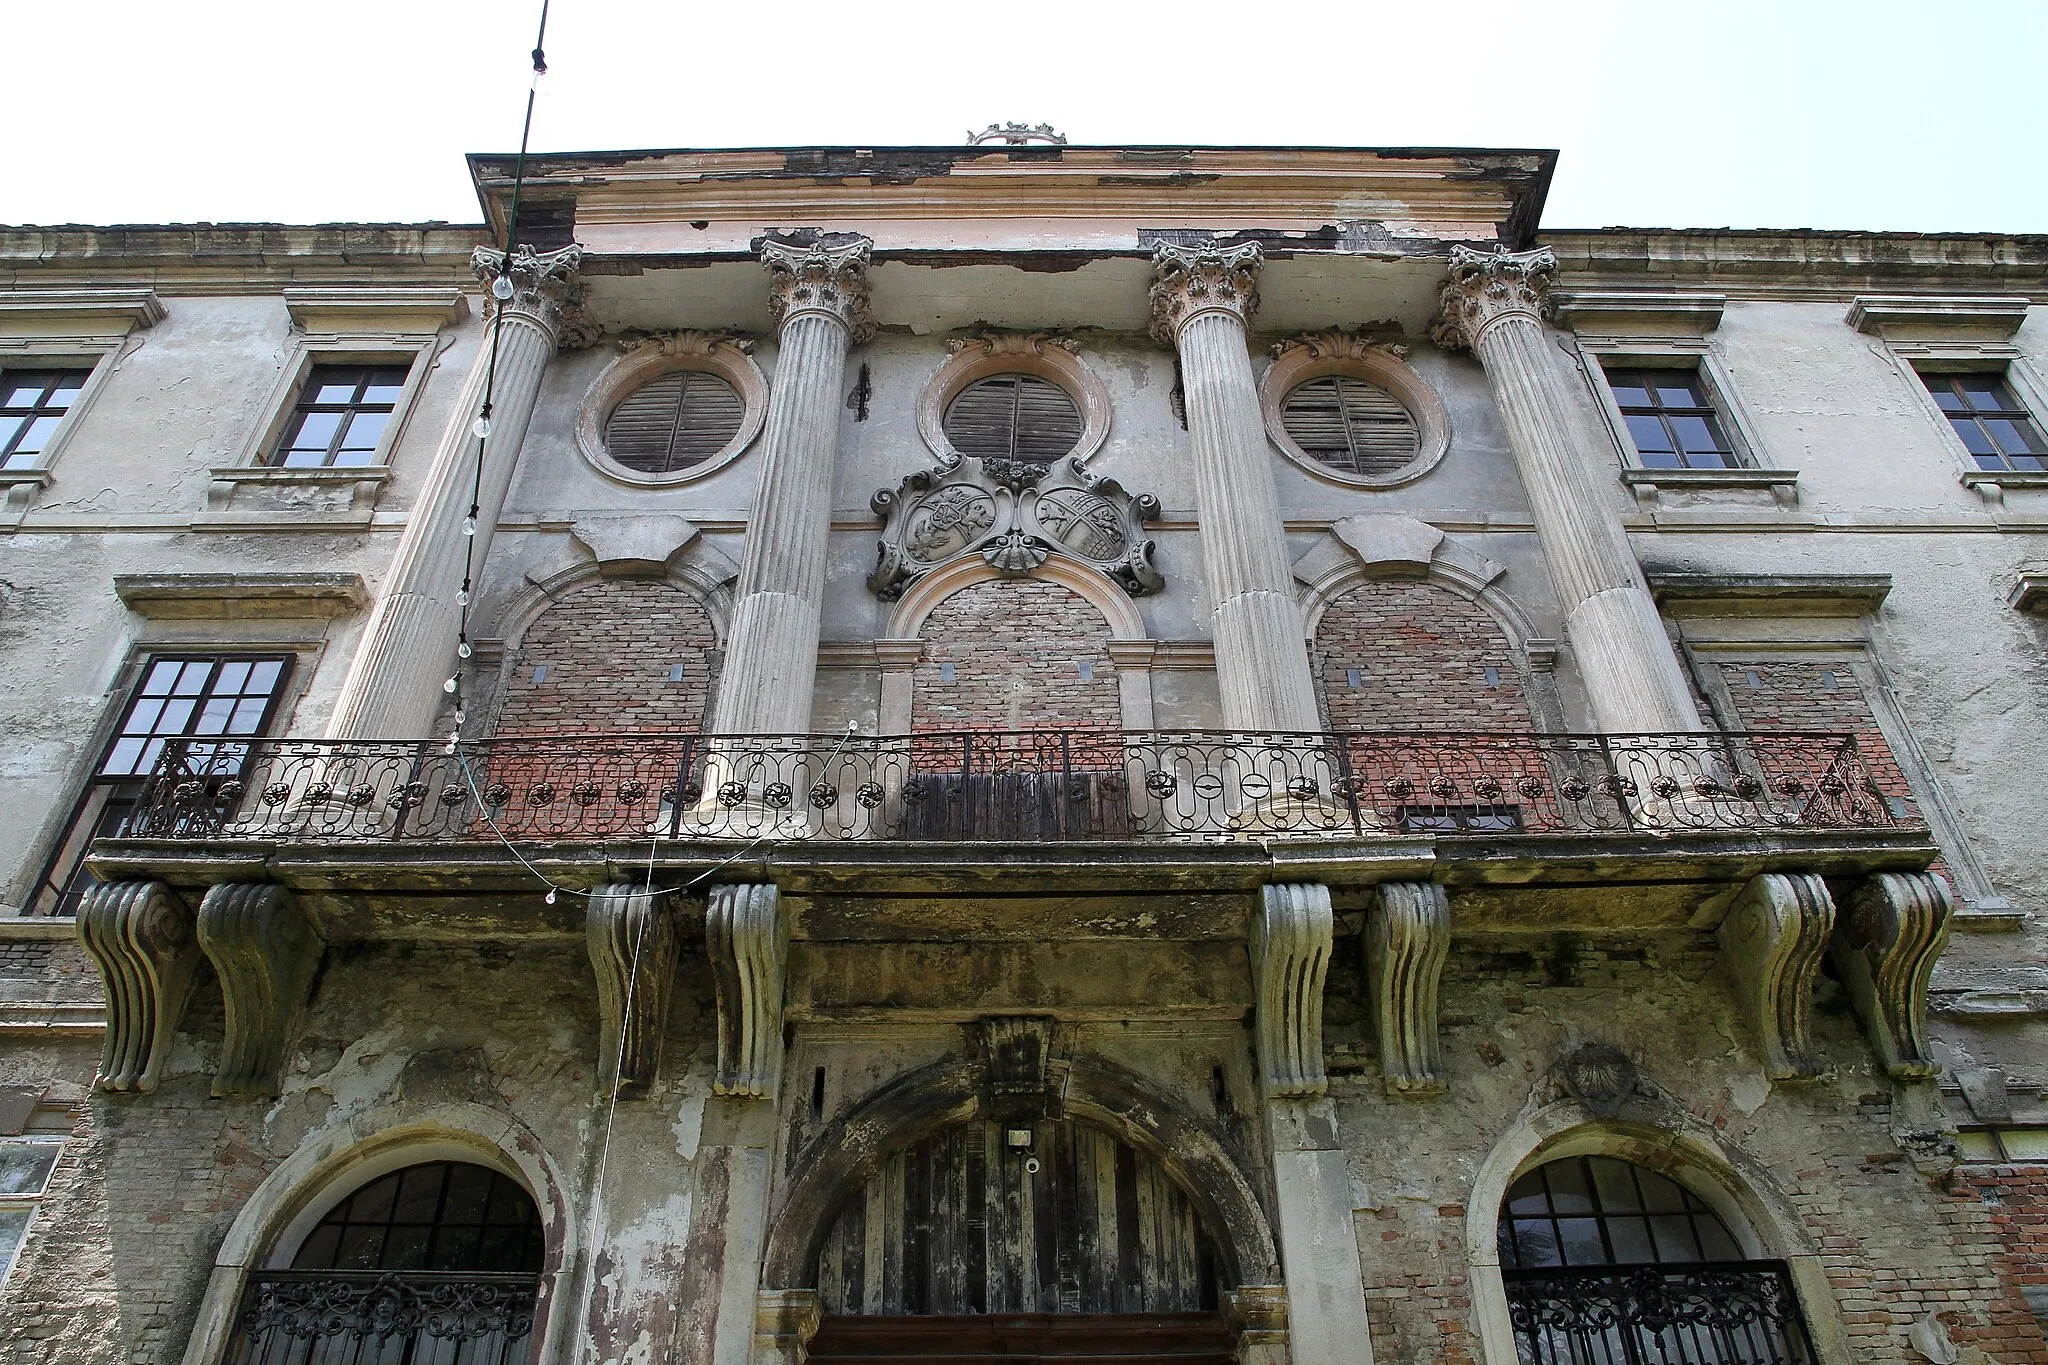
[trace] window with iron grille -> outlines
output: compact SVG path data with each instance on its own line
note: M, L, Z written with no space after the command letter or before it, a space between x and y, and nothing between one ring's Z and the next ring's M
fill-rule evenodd
M323 365L313 367L269 461L273 466L293 468L356 467L371 465L409 374L407 366Z
M15 470L35 467L66 414L75 405L90 371L83 369L20 370L0 371L0 469Z
M169 742L184 741L184 761L193 772L209 778L233 777L247 760L252 739L270 728L293 661L289 655L154 655L150 657L60 841L48 857L37 908L41 913L71 915L93 879L82 861L94 839L120 837L128 831L144 786Z
M1083 428L1082 415L1072 396L1058 385L1032 374L999 374L969 384L947 405L942 424L948 440L959 453L979 458L1049 465L1070 453L1079 442Z
M1639 463L1646 468L1687 469L1728 469L1741 465L1698 368L1629 368L1605 367L1605 376L1622 417Z
M631 393L614 408L605 426L606 451L615 462L641 473L668 474L693 467L725 450L740 432L746 407L738 391L725 379L708 371L684 370L660 375Z
M1345 474L1372 478L1390 476L1415 461L1420 444L1416 419L1392 392L1366 380L1346 375L1328 375L1305 382L1288 393L1282 408L1282 426L1302 451L1320 463Z
M2002 374L1987 372L1921 372L1921 378L1977 465L1985 470L2048 471L2048 443L2036 421Z

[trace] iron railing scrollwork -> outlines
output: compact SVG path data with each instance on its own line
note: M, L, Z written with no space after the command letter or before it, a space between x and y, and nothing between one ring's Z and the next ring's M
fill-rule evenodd
M169 742L140 800L129 836L172 840L257 838L314 841L601 841L645 838L1056 841L1206 841L1258 836L1472 835L1921 828L1918 818L1878 786L1853 734L1776 731L1739 734L1599 735L1448 731L1295 733L1058 731L956 732L899 736L508 736L468 742L255 740L234 747Z
M510 1365L524 1361L533 1326L539 1276L528 1273L304 1270L261 1272L251 1276L228 1357L233 1365Z
M1509 1270L1503 1272L1519 1357L1523 1365L1810 1365L1815 1360L1785 1262L1749 1261Z

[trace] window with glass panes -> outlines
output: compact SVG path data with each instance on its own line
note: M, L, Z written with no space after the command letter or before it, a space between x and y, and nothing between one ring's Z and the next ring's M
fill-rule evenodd
M437 1162L407 1167L372 1181L335 1206L310 1233L293 1260L294 1270L372 1270L470 1272L537 1272L541 1267L544 1249L537 1207L524 1189L501 1173L472 1163Z
M0 470L35 468L61 421L79 397L88 373L86 369L9 370L0 373Z
M2038 424L2001 374L1985 372L1921 373L1922 380L1979 467L1991 470L2048 471L2048 445Z
M409 372L407 366L323 365L314 367L270 460L278 467L357 467L371 464Z
M1498 1229L1501 1265L1510 1269L1741 1260L1743 1254L1721 1220L1696 1194L1663 1175L1615 1158L1595 1156L1553 1161L1521 1177L1510 1187Z
M37 1206L44 1194L63 1148L62 1141L53 1140L9 1139L0 1142L0 1279L8 1272L32 1223Z
M1605 368L1606 376L1641 466L1648 468L1733 468L1739 463L1697 368Z

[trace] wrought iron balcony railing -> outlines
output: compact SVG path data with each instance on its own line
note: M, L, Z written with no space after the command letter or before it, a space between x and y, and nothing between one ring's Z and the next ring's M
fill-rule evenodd
M231 1365L512 1365L525 1361L533 1327L538 1275L509 1273L307 1270L262 1272L252 1275L228 1355Z
M1778 1261L1508 1270L1503 1274L1522 1365L1808 1365L1815 1360L1786 1265Z
M1218 732L976 731L894 737L649 735L500 738L459 743L301 740L185 741L168 744L141 797L128 837L191 840L579 842L649 838L710 839L1225 841L1244 837L1803 830L1919 827L1910 809L1878 787L1852 735L1787 732L1634 736L1463 732L1264 734Z

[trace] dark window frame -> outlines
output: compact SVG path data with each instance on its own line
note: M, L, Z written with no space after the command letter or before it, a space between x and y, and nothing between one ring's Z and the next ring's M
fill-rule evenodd
M0 439L0 470L14 471L38 468L66 418L77 409L94 367L71 365L0 367L0 422L13 420L17 424ZM42 378L37 398L27 405L9 403L17 385L31 377ZM31 452L20 449L43 420L52 418L38 445ZM67 398L61 406L51 406L51 399L61 391ZM77 383L67 388L64 381L75 376Z
M390 424L404 399L413 364L317 358L307 372L279 434L268 451L265 463L272 468L374 468L374 455L390 436ZM385 419L368 448L344 445L359 415L380 415ZM324 447L296 445L310 417L338 416ZM350 398L340 401L321 401L324 389L338 386L343 375L355 375ZM372 388L391 390L391 399L373 401L366 396ZM359 462L341 463L339 456L361 450L365 457ZM293 459L318 450L318 459Z
M519 1181L479 1162L444 1160L413 1163L379 1175L334 1202L293 1253L292 1270L366 1270L532 1274L541 1270L545 1255L545 1234L535 1200ZM458 1178L474 1181L473 1171L487 1177L475 1218L451 1218L448 1204ZM437 1264L444 1234L476 1233L463 1264ZM425 1218L402 1216L407 1195L424 1189L432 1181L432 1212ZM395 1253L414 1239L407 1237L394 1244L393 1234L402 1229L417 1234L420 1265L390 1264ZM510 1264L485 1264L491 1230L502 1234L496 1250ZM341 1263L368 1247L374 1236L375 1248L371 1265ZM512 1204L516 1217L494 1218L505 1204ZM508 1255L504 1242L517 1240L516 1254Z
M1602 357L1597 358L1603 381L1621 419L1621 434L1637 467L1646 469L1731 470L1751 467L1745 452L1730 433L1733 423L1729 421L1703 359L1685 363L1663 365L1645 364L1640 357ZM1667 404L1655 380L1683 376L1697 402L1690 404ZM1714 448L1689 449L1679 423L1685 421L1701 421L1715 442ZM1671 449L1645 451L1637 436L1637 421L1654 424ZM1623 389L1641 389L1646 401L1639 403L1623 401Z
M1404 804L1394 811L1396 826L1402 833L1480 835L1521 832L1524 828L1520 806L1511 804Z
M2010 380L2009 369L1915 369L1917 375L1978 471L2028 473L2048 472L2048 441L2038 420ZM1972 399L1964 381L1988 379L2005 401L1995 408L1979 407ZM2032 450L2008 450L1992 423L2006 423L2022 440L2031 443Z

